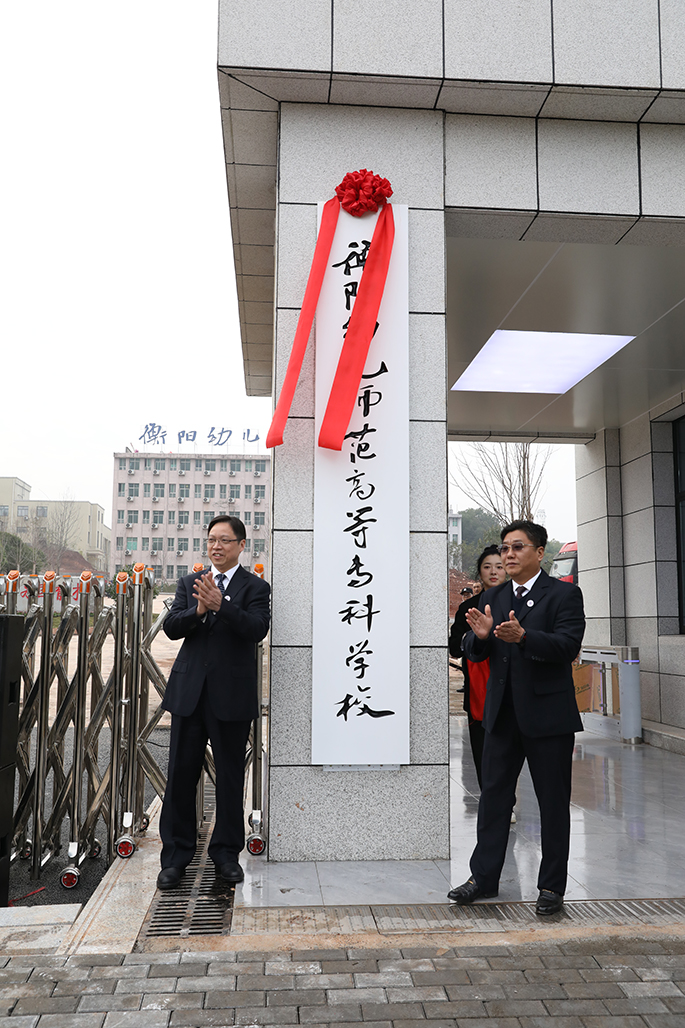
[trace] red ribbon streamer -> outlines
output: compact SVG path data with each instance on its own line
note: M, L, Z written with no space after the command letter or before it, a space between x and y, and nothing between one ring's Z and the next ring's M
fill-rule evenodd
M266 441L267 448L282 445L285 426L288 418L299 377L324 277L337 224L340 207L339 200L335 197L325 203L320 228L300 314L286 373L281 391Z
M395 232L392 208L388 204L382 208L376 224L332 386L318 441L319 447L341 450L354 408L370 344L376 329L376 321L385 286ZM265 444L270 448L283 444L283 434L299 377L334 238L340 207L339 199L333 198L325 203L316 246L286 374Z
M377 317L385 286L395 233L393 212L391 206L387 205L382 208L376 224L332 386L318 441L319 446L340 451L350 423L371 341L375 333Z

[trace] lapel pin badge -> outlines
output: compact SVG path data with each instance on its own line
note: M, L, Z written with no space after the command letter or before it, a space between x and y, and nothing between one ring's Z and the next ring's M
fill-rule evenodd
M527 606L529 607L533 607L534 605L534 601L531 599L530 598L527 602Z

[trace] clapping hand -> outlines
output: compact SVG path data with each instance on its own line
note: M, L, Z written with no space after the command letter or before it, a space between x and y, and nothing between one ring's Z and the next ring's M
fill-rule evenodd
M211 570L195 580L193 587L193 593L197 603L197 613L198 617L202 617L210 610L219 611L223 597L221 591L216 584Z
M480 611L477 607L470 608L466 613L466 619L471 629L478 638L482 640L487 639L491 632L493 627L493 619L489 603L485 607L484 611Z

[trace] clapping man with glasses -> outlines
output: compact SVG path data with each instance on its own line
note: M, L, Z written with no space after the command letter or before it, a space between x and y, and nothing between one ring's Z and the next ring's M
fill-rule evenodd
M211 743L216 770L216 821L208 851L219 876L231 884L242 881L244 874L237 858L245 842L243 803L245 753L251 722L257 715L257 643L266 636L270 621L270 586L238 564L247 539L243 522L236 517L221 514L208 524L208 552L212 568L180 578L174 601L163 627L169 639L185 639L170 674L162 706L172 714L168 777L160 823L162 847L158 889L176 888L196 850L196 789L202 769L208 739Z
M483 592L479 603L466 614L470 629L461 643L469 661L491 660L483 720L485 735L482 762L482 784L477 823L477 843L470 862L471 878L448 893L448 898L461 905L498 895L500 876L505 859L516 786L523 762L527 760L540 809L542 858L539 870L536 912L544 916L560 911L566 886L570 833L571 768L575 732L583 729L575 698L571 664L580 649L585 627L582 595L578 587L549 577L541 568L547 541L547 529L532 522L520 520L502 528L501 558L511 580Z

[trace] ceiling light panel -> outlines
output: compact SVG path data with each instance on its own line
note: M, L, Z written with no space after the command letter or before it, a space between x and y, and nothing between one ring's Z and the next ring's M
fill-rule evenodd
M454 391L562 394L566 392L615 354L636 337L630 336L553 332L537 332L496 330L452 387Z

